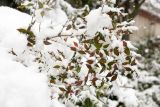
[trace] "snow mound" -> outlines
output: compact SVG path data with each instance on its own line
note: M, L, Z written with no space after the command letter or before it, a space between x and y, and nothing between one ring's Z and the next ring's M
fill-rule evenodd
M102 8L97 9L93 10L89 13L90 14L86 16L87 26L87 34L91 36L95 36L93 35L98 31L102 30L104 27L111 28L112 28L112 20L109 15L105 14L102 14Z
M25 35L21 34L16 30L21 27L26 28L30 22L32 17L28 15L15 10L8 7L0 7L0 19L1 17L0 24L0 66L0 96L0 107L50 107L50 96L49 98L50 91L48 87L46 75L38 73L32 68L28 68L23 65L19 62L16 62L13 55L9 54L9 52L12 48L16 54L18 54L22 53L24 49L25 51L27 41Z
M22 53L26 47L27 41L26 36L22 34L21 34L16 30L19 28L27 28L31 20L31 16L29 16L29 15L18 11L10 8L8 7L0 7L0 20L1 18L0 23L0 46L3 47L10 49L11 48L18 54Z

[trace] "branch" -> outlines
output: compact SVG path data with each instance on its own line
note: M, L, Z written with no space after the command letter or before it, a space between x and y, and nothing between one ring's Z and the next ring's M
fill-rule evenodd
M143 0L140 2L137 1L137 0L133 1L135 2L135 7L132 13L130 14L129 15L129 19L133 19L138 13L142 4L146 1L144 0Z

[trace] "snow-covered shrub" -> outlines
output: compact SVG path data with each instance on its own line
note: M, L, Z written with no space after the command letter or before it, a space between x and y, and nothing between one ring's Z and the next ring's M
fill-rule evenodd
M96 105L100 107L107 103L107 92L111 87L117 78L121 78L121 75L125 75L135 73L137 69L136 64L136 54L134 51L136 48L128 41L122 40L122 36L131 34L133 30L136 30L136 27L132 26L133 21L126 21L122 22L119 20L127 14L122 13L122 8L117 8L113 6L114 2L102 1L102 6L96 9L89 11L87 6L81 9L77 9L73 8L69 4L62 0L37 0L30 1L26 1L21 5L31 10L32 17L31 22L27 28L21 27L17 29L20 33L25 34L27 40L26 47L21 53L17 53L15 49L11 49L10 53L16 57L15 60L19 62L28 67L35 67L41 72L46 73L48 77L49 85L52 91L51 98L54 99L58 99L65 104L72 103L75 105L81 102L91 102L92 99L94 103L91 105Z
M159 51L160 47L160 39L157 35L157 37L149 37L145 39L147 40L145 40L136 46L140 49L139 50L138 52L143 56L141 60L141 62L145 65L142 67L140 67L141 69L149 71L154 75L157 76L159 75L160 61L160 49Z
M152 37L150 37L152 36L148 37L142 42L138 44L137 45L138 49L139 48L138 52L143 56L139 59L139 62L142 63L137 65L139 65L139 69L141 73L140 77L137 82L136 85L136 90L140 91L137 93L139 101L141 101L141 106L146 106L150 107L154 106L155 107L159 107L160 105L160 100L159 96L160 90L160 71L159 73L160 65L160 40L158 36Z

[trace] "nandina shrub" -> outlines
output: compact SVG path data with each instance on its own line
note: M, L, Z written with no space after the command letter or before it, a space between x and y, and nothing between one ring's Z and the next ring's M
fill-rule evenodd
M121 75L126 75L130 73L136 73L136 54L134 51L136 48L128 41L122 40L122 36L131 34L133 30L136 30L136 27L132 26L133 21L127 21L121 22L121 20L126 14L122 12L124 9L114 7L114 3L109 0L101 1L101 7L93 10L89 10L87 6L81 9L77 9L73 8L67 3L62 0L35 1L36 0L31 2L27 1L22 4L19 8L29 8L32 16L32 21L28 28L22 28L16 29L21 33L26 34L27 40L28 41L26 50L20 55L17 56L13 49L11 54L15 54L18 59L24 60L22 62L27 66L35 65L40 72L47 73L48 78L49 82L49 86L52 90L51 98L58 98L62 102L66 103L70 100L74 105L88 98L92 99L95 105L102 106L107 102L107 91L111 86L114 81ZM90 101L89 99L86 100Z

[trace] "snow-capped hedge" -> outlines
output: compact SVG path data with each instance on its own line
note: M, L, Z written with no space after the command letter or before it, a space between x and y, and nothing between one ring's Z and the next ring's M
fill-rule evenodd
M8 52L12 55L13 59L16 63L20 63L27 68L40 72L48 77L48 85L51 90L50 95L51 99L57 99L65 104L72 103L75 105L78 103L83 101L88 98L92 99L95 105L101 107L106 104L107 100L107 92L111 87L112 84L116 82L117 78L119 79L122 77L119 75L126 75L130 73L136 73L137 68L136 65L136 59L135 61L136 54L133 50L137 49L128 41L122 40L122 36L131 34L133 30L138 29L132 25L134 21L129 21L121 22L121 20L125 15L122 11L122 9L113 7L114 0L113 2L103 1L102 6L97 9L89 11L87 6L81 9L72 8L69 4L62 0L58 0L54 1L50 0L46 1L42 0L35 0L30 2L28 1L24 2L19 8L26 8L30 9L31 16L25 14L25 18L22 13L16 12L18 11L8 9L11 13L11 14L15 12L15 16L9 18L8 20L4 18L5 20L13 22L18 20L19 24L17 23L13 24L8 22L9 25L4 24L7 30L5 31L0 28L1 40L1 46L6 48ZM39 104L44 103L40 101L35 102L33 99L33 103ZM30 107L37 106L35 105L27 105ZM1 11L2 10L7 8L1 7ZM22 17L18 17L20 13ZM41 107L42 105L36 107ZM39 91L37 88L37 92Z

